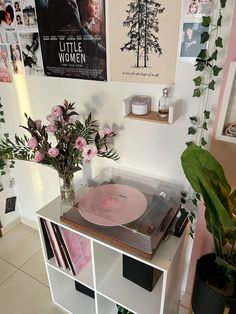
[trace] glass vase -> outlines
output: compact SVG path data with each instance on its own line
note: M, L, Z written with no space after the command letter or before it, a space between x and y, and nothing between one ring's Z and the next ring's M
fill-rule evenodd
M73 174L67 175L69 174L64 174L66 175L59 175L60 194L61 196L61 216L69 210L75 205L75 196L74 183L74 179Z

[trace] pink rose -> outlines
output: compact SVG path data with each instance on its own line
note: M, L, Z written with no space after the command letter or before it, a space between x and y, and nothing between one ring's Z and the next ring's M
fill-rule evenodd
M105 136L109 136L112 132L113 131L109 128L104 128L103 132Z
M57 129L56 125L52 124L51 124L46 127L46 131L49 133L53 133L54 134L57 130Z
M82 156L87 160L91 160L97 153L97 147L93 144L89 144L91 145L86 145L83 149L83 151Z
M41 162L44 158L44 153L43 155L40 151L36 151L35 153L34 160L36 162Z
M55 121L55 117L52 115L50 114L46 116L46 118L49 122L53 124Z
M77 137L77 139L75 141L75 147L79 150L83 150L83 148L87 145L86 140L82 137Z
M34 149L38 146L38 142L36 138L34 137L33 137L29 139L28 143L28 147L32 149Z
M61 116L62 116L63 112L61 107L59 106L54 106L53 108L52 106L51 114L52 116L57 118Z
M40 120L36 120L34 121L36 125L36 129L39 130L41 129L42 125L42 121Z
M48 151L49 156L53 158L57 157L59 154L59 150L56 148L50 148Z

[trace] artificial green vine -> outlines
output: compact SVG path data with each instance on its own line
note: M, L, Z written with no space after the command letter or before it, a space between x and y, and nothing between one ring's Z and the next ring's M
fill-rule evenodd
M214 46L211 53L209 49L202 49L196 59L195 70L197 72L201 72L193 80L195 86L193 93L193 97L200 97L206 95L207 98L204 105L202 118L195 116L189 117L191 125L188 129L188 135L192 136L196 136L199 146L203 147L207 145L207 141L205 134L208 130L211 113L208 107L209 92L215 90L216 80L223 68L217 65L219 51L224 48L223 44L223 40L218 34L222 25L223 15L223 11L226 6L227 0L220 0L220 7L216 19L216 23L213 23L211 16L202 16L202 26L208 28L210 31L204 31L201 35L201 44L209 43L214 33L215 37ZM182 211L185 211L185 205L187 202L188 194L182 191L181 196L181 205ZM193 205L197 207L200 200L200 195L193 192L193 196L191 199ZM196 217L192 211L189 211L189 219L191 224ZM191 225L190 228L190 234L193 238L194 231ZM188 141L185 145L190 146L195 141Z
M212 53L206 49L202 49L197 57L195 66L195 70L202 73L193 79L195 86L193 94L193 97L200 97L208 91L215 91L216 78L220 75L218 74L222 71L222 67L217 66L216 62L217 62L219 50L224 48L223 44L223 40L218 34L219 30L222 25L223 13L223 9L225 8L227 0L220 0L220 8L218 13L216 25L212 23L212 16L203 16L202 21L202 27L207 27L211 30L206 31L201 34L201 43L203 44L209 42L213 33L217 35L214 44L214 48ZM204 136L204 132L208 130L208 125L210 118L210 112L207 106L207 102L206 100L203 115L203 120L199 126L198 123L199 119L196 117L190 117L190 121L192 125L188 130L188 135L195 135L199 131L201 131L200 141L199 146L203 147L207 145L207 141ZM189 146L193 141L185 143Z

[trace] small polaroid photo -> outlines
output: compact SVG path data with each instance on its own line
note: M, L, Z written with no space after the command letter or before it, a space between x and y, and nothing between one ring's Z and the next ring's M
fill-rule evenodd
M196 58L199 54L202 49L207 49L207 43L201 43L201 34L204 32L208 31L210 29L207 27L203 27L201 23L183 23L182 33L179 58L180 56L180 61L184 62L193 63L195 62Z
M212 15L214 9L215 1L216 0L185 0L184 6L185 14L186 17L198 18L202 16L208 16Z

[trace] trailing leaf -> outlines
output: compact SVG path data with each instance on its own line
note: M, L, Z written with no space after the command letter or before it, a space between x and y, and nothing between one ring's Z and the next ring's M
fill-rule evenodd
M202 62L198 62L196 65L195 63L196 71L201 71L202 72L205 68L205 64Z
M193 141L190 141L185 143L187 147L193 144Z
M206 120L210 119L210 111L206 110L204 110L204 115L205 119L208 119Z
M227 0L220 0L221 6L221 8L225 8L225 7Z
M195 84L195 86L200 86L202 82L202 78L203 77L199 76L193 79L193 80Z
M201 35L201 41L200 41L202 44L208 41L210 37L209 33L207 32L203 32Z
M188 130L188 135L192 135L196 134L197 131L196 130L194 127L189 127Z
M203 59L206 59L207 55L206 53L206 49L201 49L200 53L198 54L197 58L201 59L205 60Z
M209 16L203 16L202 21L202 26L205 27L209 27L209 26L211 22L211 17Z
M216 49L212 54L211 58L214 60L217 60L218 54L218 50Z
M192 116L194 117L189 117L190 120L192 124L196 124L198 120L196 116Z
M193 97L200 97L201 95L201 90L199 88L195 88L197 89L194 89Z
M218 37L215 42L216 47L223 48L223 39L220 37Z
M219 28L222 24L222 19L223 17L221 13L217 21L217 26L219 26Z
M213 68L213 74L214 76L218 76L219 72L223 69L219 67L215 65L216 66L213 66L212 70Z
M201 140L201 146L204 147L207 143L204 137L202 137Z
M208 84L208 88L212 90L215 90L215 80L213 80Z
M202 127L204 128L202 129L208 130L207 122L206 121L204 122Z

